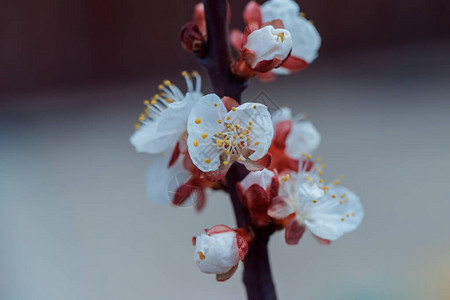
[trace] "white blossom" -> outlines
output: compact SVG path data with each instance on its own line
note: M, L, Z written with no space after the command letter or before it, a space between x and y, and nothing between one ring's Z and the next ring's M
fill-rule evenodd
M187 128L189 135L187 141L190 156L194 164L203 172L210 172L229 168L233 162L238 161L246 165L248 169L254 170L256 162L266 155L271 143L273 136L273 127L270 115L266 106L258 103L245 103L239 106L231 108L229 112L220 98L214 94L209 94L201 98L193 108L189 117ZM259 170L265 168L262 165Z
M321 45L321 39L319 34L314 25L300 14L300 9L297 3L292 0L269 0L262 5L261 8L262 22L265 23L279 18L283 23L285 28L290 32L292 39L292 51L291 56L302 59L309 64L318 56L318 51ZM274 73L281 74L290 74L289 70L283 67L273 70Z
M277 29L270 25L268 25L254 31L247 36L247 43L243 46L254 53L251 57L248 62L251 68L256 68L258 64L264 61L271 61L275 59L279 61L280 63L287 58L292 48L292 38L290 32L285 29Z
M182 74L186 80L187 90L186 94L182 93L180 89L168 80L165 80L159 87L161 93L154 96L149 100L144 100L145 110L139 117L139 123L136 124L136 129L130 139L131 144L135 147L138 152L159 153L172 149L186 130L186 125L191 109L198 100L203 95L201 91L201 77L196 71L191 74L183 70ZM195 86L192 78L195 77Z

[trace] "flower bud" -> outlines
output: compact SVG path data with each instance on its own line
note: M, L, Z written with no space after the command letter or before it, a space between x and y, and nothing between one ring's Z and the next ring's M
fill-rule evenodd
M203 57L205 56L206 41L204 37L196 24L192 22L188 22L181 28L180 35L180 40L183 47L185 49L188 51L191 51L197 54L198 56Z
M235 231L227 226L223 225L217 225L208 230L205 230L205 233L195 238L194 243L196 248L194 254L194 259L202 272L210 274L216 274L217 281L224 281L230 278L234 273L237 268L239 261L243 260L248 251L248 245L245 239Z
M260 72L266 72L281 65L285 59L287 59L292 49L292 38L290 33L287 29L275 28L271 25L267 25L250 33L247 38L244 48L245 54L244 59L251 69Z

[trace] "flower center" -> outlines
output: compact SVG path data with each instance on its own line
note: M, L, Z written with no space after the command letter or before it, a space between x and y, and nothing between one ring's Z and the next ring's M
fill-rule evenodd
M220 152L221 157L224 165L226 165L232 160L245 161L249 154L249 151L245 151L252 141L252 137L251 132L252 128L251 125L253 124L250 120L248 127L243 127L237 124L231 123L226 124L224 130L216 133L212 138ZM222 123L222 120L218 120L219 123ZM255 142L256 146L260 143L256 143Z

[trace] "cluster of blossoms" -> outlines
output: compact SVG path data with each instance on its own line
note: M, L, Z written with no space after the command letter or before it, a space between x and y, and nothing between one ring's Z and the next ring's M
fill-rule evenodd
M291 245L297 244L307 228L321 244L327 244L356 229L361 222L364 214L358 197L351 191L341 185L341 177L327 185L322 178L325 166L319 158L313 159L311 155L319 146L321 138L315 127L303 114L293 117L290 108L281 108L271 114L264 104L249 102L241 104L229 97L220 97L215 94L204 95L201 90L201 76L196 72L182 72L188 91L184 93L167 79L159 87L160 93L144 101L145 109L130 140L137 151L161 155L149 168L146 179L148 196L156 202L183 205L193 196L196 210L201 210L206 204L206 189L228 191L227 173L232 164L242 164L248 171L248 175L234 186L243 206L247 208L251 218L249 228L270 226L276 230L284 229L286 243ZM320 42L320 37L313 25L300 14L298 5L293 0L270 0L261 6L252 0L245 8L244 16L247 26L243 33L233 29L229 38L240 54L232 68L235 74L246 78L257 76L262 80L271 79L276 74L288 74L303 69L316 58ZM228 280L236 270L240 261L244 260L252 241L252 231L247 228L233 229L224 225L217 225L192 240L195 247L194 260L202 272L215 274L218 281ZM181 38L183 46L200 56L204 55L207 34L203 6L199 4L195 7L194 21L182 27ZM180 174L187 174L185 180L171 190L171 182Z

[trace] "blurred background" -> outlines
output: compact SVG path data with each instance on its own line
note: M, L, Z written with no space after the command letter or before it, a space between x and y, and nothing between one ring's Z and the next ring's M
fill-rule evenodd
M206 209L199 215L190 208L158 207L145 197L144 175L154 156L136 153L128 141L144 100L155 93L160 82L167 77L184 89L180 71L198 69L204 78L203 92L211 92L208 78L192 56L181 49L178 39L179 28L192 17L193 1L179 0L163 1L49 1L5 0L0 11L0 300L40 299L91 300L148 299L245 299L240 271L226 283L216 283L214 277L200 273L192 259L191 237L216 224L235 225L231 206L224 193L210 194ZM270 243L271 262L280 299L358 300L411 299L450 299L450 228L448 217L450 206L447 188L450 157L450 2L442 0L393 0L355 1L305 0L299 3L308 18L313 20L324 40L319 58L304 72L264 85L253 79L243 98L252 101L262 90L278 104L291 106L295 113L306 112L321 133L323 142L317 153L327 162L326 180L344 174L344 184L360 196L367 215L359 229L327 247L320 245L307 233L297 247L285 245L282 233L275 234ZM246 2L232 0L232 26L243 29L241 13Z

